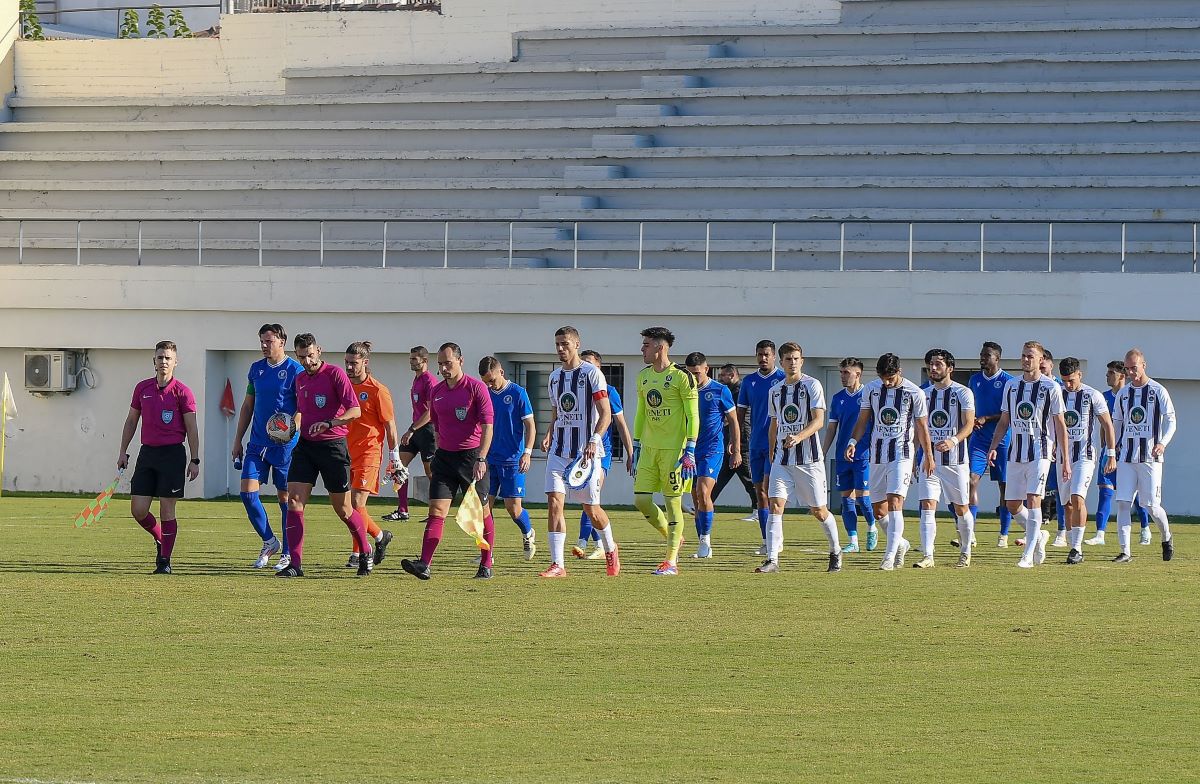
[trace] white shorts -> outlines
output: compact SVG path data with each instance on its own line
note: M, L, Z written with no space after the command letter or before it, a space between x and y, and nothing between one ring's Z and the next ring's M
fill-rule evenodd
M871 463L869 471L869 493L874 503L882 502L887 495L895 495L902 498L906 498L912 479L913 463L912 459L902 459L888 463Z
M1073 463L1071 468L1072 472L1069 487L1064 487L1060 481L1059 490L1060 502L1065 503L1069 502L1070 498L1076 495L1086 499L1090 488L1096 474L1096 461L1080 460Z
M1021 462L1009 461L1007 467L1007 482L1005 492L1005 501L1025 501L1028 495L1044 496L1045 488L1051 465L1051 461L1044 459L1030 462Z
M550 453L547 458L545 486L546 493L556 493L565 495L567 500L583 504L599 504L604 472L599 463L600 458L596 457L597 465L588 484L578 490L570 490L566 487L564 477L573 458L559 457Z
M1158 462L1142 463L1133 463L1119 462L1117 467L1115 499L1119 502L1131 502L1136 496L1143 507L1149 508L1161 505L1162 463Z
M785 466L773 463L770 470L769 481L769 498L793 499L801 506L811 508L828 506L828 490L826 469L823 462Z
M962 506L969 504L970 470L968 463L957 465L946 465L936 464L934 474L927 477L923 472L919 472L919 501L931 500L936 501L943 499L948 503Z

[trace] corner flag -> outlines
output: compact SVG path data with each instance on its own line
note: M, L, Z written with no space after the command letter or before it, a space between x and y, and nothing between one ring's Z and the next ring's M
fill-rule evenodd
M17 412L16 405L8 375L5 371L3 375L3 386L0 395L0 495L3 491L5 445L7 436L6 430L8 420L16 418Z
M474 539L477 546L482 550L491 549L484 538L484 512L482 503L475 489L475 483L473 482L465 492L456 514L456 522L462 530Z

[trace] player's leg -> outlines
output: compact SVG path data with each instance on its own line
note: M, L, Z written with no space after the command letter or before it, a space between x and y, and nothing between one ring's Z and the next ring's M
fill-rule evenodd
M354 486L350 493L350 501L352 508L364 518L364 526L369 518L366 512L367 503L371 493ZM358 568L361 552L359 544L351 531L352 551L346 564L346 568ZM369 532L371 527L367 526L367 534L371 539L375 537Z
M388 522L408 521L409 517L409 486L411 479L410 474L410 480L403 483L397 489L397 508L393 511L382 518ZM400 446L400 458L402 466L408 468L419 453L410 441L409 446Z
M1045 545L1049 538L1049 531L1043 531L1042 503L1046 482L1051 464L1047 459L1020 464L1017 480L1018 488L1012 488L1014 477L1009 475L1009 498L1018 491L1023 491L1024 495L1023 509L1025 533L1025 544L1018 567L1029 568L1040 564L1045 559ZM1015 464L1009 468L1017 468Z
M1137 515L1139 520L1141 532L1140 545L1151 545L1152 537L1149 526L1150 515L1146 507L1140 501L1139 496L1135 495L1133 502L1133 510Z
M1093 462L1082 460L1073 463L1070 481L1060 494L1060 501L1066 508L1068 527L1067 535L1069 550L1066 563L1074 565L1083 562L1083 550L1087 516L1086 499L1096 468Z
M835 464L835 485L841 496L840 509L840 515L849 541L841 552L848 553L859 552L858 521L858 512L859 508L855 492L853 464L836 459Z
M159 448L158 453L155 459L159 469L156 474L157 486L154 494L159 500L159 523L161 535L159 556L156 560L155 574L172 574L171 560L177 537L178 525L176 515L176 501L183 497L188 459L184 446L179 444Z
M900 460L888 463L872 466L872 478L877 470L882 476L878 486L883 493L885 500L883 505L888 517L887 524L887 545L881 565L882 569L902 568L911 544L903 537L905 525L903 510L903 503L907 493L912 471L912 460ZM872 495L876 495L876 485L873 478Z
M288 495L287 534L289 545L288 566L277 571L277 576L286 578L303 576L302 564L303 554L304 512L311 495L314 483L318 474L314 467L309 480L309 462L303 442L297 448L289 478ZM303 449L304 455L300 456Z
M1095 518L1096 526L1096 532L1094 536L1086 540L1085 544L1089 546L1105 545L1105 534L1113 509L1115 490L1116 471L1110 474L1100 473L1098 479L1098 501Z
M1065 508L1059 501L1059 477L1058 462L1052 460L1048 474L1046 486L1042 502L1042 520L1049 520L1054 519L1057 523L1055 538L1050 546L1057 547L1067 547L1066 535Z
M272 467L265 459L263 452L248 449L243 459L239 492L250 523L255 532L261 538L261 550L252 568L259 569L267 567L270 556L281 550L281 546L270 525L267 512L260 498L260 489L262 482L266 480Z
M1174 554L1173 542L1167 514L1161 503L1162 463L1137 463L1138 486L1137 495L1143 502L1143 507L1156 524L1160 533L1163 561L1171 561Z
M401 565L405 572L427 581L431 575L430 567L434 555L443 535L445 521L457 491L463 483L461 472L465 453L455 453L438 450L432 462L429 478L429 506L422 539L421 554L417 560L402 559Z
M769 478L771 467L770 452L766 450L752 450L750 454L750 468L751 480L754 487L756 512L762 540L762 545L756 553L765 557L769 555L766 543L769 511Z
M922 557L914 566L923 569L935 567L934 552L936 536L936 506L942 495L942 466L936 466L933 476L926 476L922 470L918 481L921 549Z
M352 462L344 439L321 443L319 454L320 474L328 493L331 507L350 532L361 554L358 565L357 576L369 575L373 565L365 520L362 512L354 507L352 500ZM377 488L379 468L374 466L374 475Z
M526 475L516 466L496 466L494 471L489 465L489 496L502 498L507 513L520 530L522 535L523 556L526 561L532 560L536 552L535 535L528 512L522 507L526 489L525 481Z
M636 507L656 531L666 540L669 535L667 520L663 512L653 501L653 494L659 491L664 483L665 477L659 476L659 468L655 449L643 448L639 456L634 484L634 502Z
M280 546L280 557L275 567L276 572L287 567L290 562L289 540L287 535L288 497L287 488L294 447L280 448L277 453L269 452L267 456L271 466L271 479L276 489L277 499L281 513L279 542Z
M151 505L158 492L159 483L158 479L159 469L155 466L152 454L154 448L143 446L139 451L131 484L131 494L130 513L134 520L153 537L156 551L156 569L161 559L162 532L160 524L151 511Z
M608 576L618 576L620 572L620 563L618 549L610 519L600 503L601 492L604 480L604 470L594 472L588 485L573 492L574 500L580 502L590 518L599 537L599 550L603 551L606 562L606 572Z
M551 558L551 565L539 575L549 578L561 577L566 575L564 557L566 536L565 521L565 482L561 482L562 472L556 472L560 484L556 486L547 481L547 505L548 539ZM550 459L548 459L548 470L550 466Z
M664 497L665 514L668 528L666 557L654 574L669 575L677 573L678 556L683 542L685 529L684 514L682 506L683 495L690 492L690 481L683 480L679 463L679 456L668 450L653 450L656 452L657 472L662 479L660 490Z
M1125 563L1132 560L1130 548L1130 539L1132 524L1132 506L1137 490L1137 476L1134 464L1121 462L1117 467L1115 496L1116 512L1116 521L1118 532L1118 543L1120 551L1117 557L1113 559L1115 563Z
M795 490L795 479L788 467L772 463L767 481L769 486L768 497L768 522L765 545L765 561L755 569L755 573L761 574L779 572L779 558L783 545L783 516L787 501Z
M711 534L715 513L711 494L716 483L716 476L720 471L710 462L705 464L706 472L705 476L700 474L701 465L697 467L697 475L693 482L693 499L696 510L695 522L698 539L697 551L693 554L694 558L703 559L712 558Z
M809 511L817 520L827 540L828 548L827 572L839 572L841 568L841 549L836 518L831 514L827 506L828 486L826 469L823 461L796 467L794 471L796 482L796 497L800 505L808 507Z

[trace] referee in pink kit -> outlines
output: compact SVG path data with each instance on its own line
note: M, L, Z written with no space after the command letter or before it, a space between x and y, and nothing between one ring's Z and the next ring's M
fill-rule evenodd
M490 394L487 387L481 380L464 375L461 349L456 343L443 343L437 356L439 371L443 379L431 392L429 415L436 432L437 447L431 466L429 497L429 516L424 530L420 560L402 559L401 566L405 571L422 580L430 580L430 563L443 534L444 522L455 496L465 492L472 482L482 480L486 473L486 456L491 444L494 417ZM481 562L475 578L487 579L491 576L494 523L490 513L484 512L484 538L489 547L481 552Z
M154 539L157 549L155 574L172 574L171 559L177 532L176 501L184 495L185 480L195 480L199 473L200 460L195 397L190 389L173 377L178 362L176 344L169 340L156 343L154 357L155 377L139 382L134 388L130 409L124 424L117 468L124 471L131 456L126 452L141 421L141 444L131 485L131 515ZM155 497L159 502L160 523L149 510ZM191 457L190 461L182 443L186 436Z

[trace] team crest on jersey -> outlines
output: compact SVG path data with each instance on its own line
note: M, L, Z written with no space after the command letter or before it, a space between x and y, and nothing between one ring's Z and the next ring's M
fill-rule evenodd
M899 414L898 410L892 407L885 407L879 411L879 419L882 424L886 426L895 425L899 420Z
M781 416L781 418L784 423L790 425L794 424L800 420L800 412L798 406L793 404L789 404L784 407Z
M171 424L173 421L175 412L172 410L163 410L161 413L161 419L164 424Z
M459 407L455 408L455 417L460 421L465 421L468 411L467 407Z
M1002 382L999 380L995 380L993 386L994 384L994 388L999 389L1002 387Z
M262 369L261 368L258 372L258 375L261 376L263 375L265 371Z
M314 398L315 405L320 408L325 408L327 401L327 396L322 394L316 394Z
M714 398L714 393L710 392L706 392L705 395L705 399L707 402L711 402Z
M945 428L949 423L949 417L948 413L942 410L935 410L930 416L930 422L933 427L938 428Z
M1080 417L1079 413L1073 410L1070 410L1066 412L1064 417L1066 426L1069 428L1073 428L1079 425L1080 421Z
M673 378L673 374L668 374L665 378L663 386L664 386L664 389L669 389L671 385L671 382Z
M359 394L359 399L364 402L368 400L368 393L364 391Z
M1031 402L1023 401L1017 405L1017 417L1024 420L1032 420L1034 413L1034 408Z
M413 394L412 392L412 398L414 402L415 403L419 402L419 394L414 392Z
M1144 408L1140 406L1136 406L1130 410L1129 418L1130 422L1135 425L1139 425L1146 421L1146 412Z
M574 394L566 391L559 399L559 410L568 413L574 411L577 406L577 400Z
M281 380L285 380L287 375L286 370L281 369L278 373L278 378Z
M655 389L651 389L646 395L647 405L652 408L657 408L661 406L663 401L662 395Z

